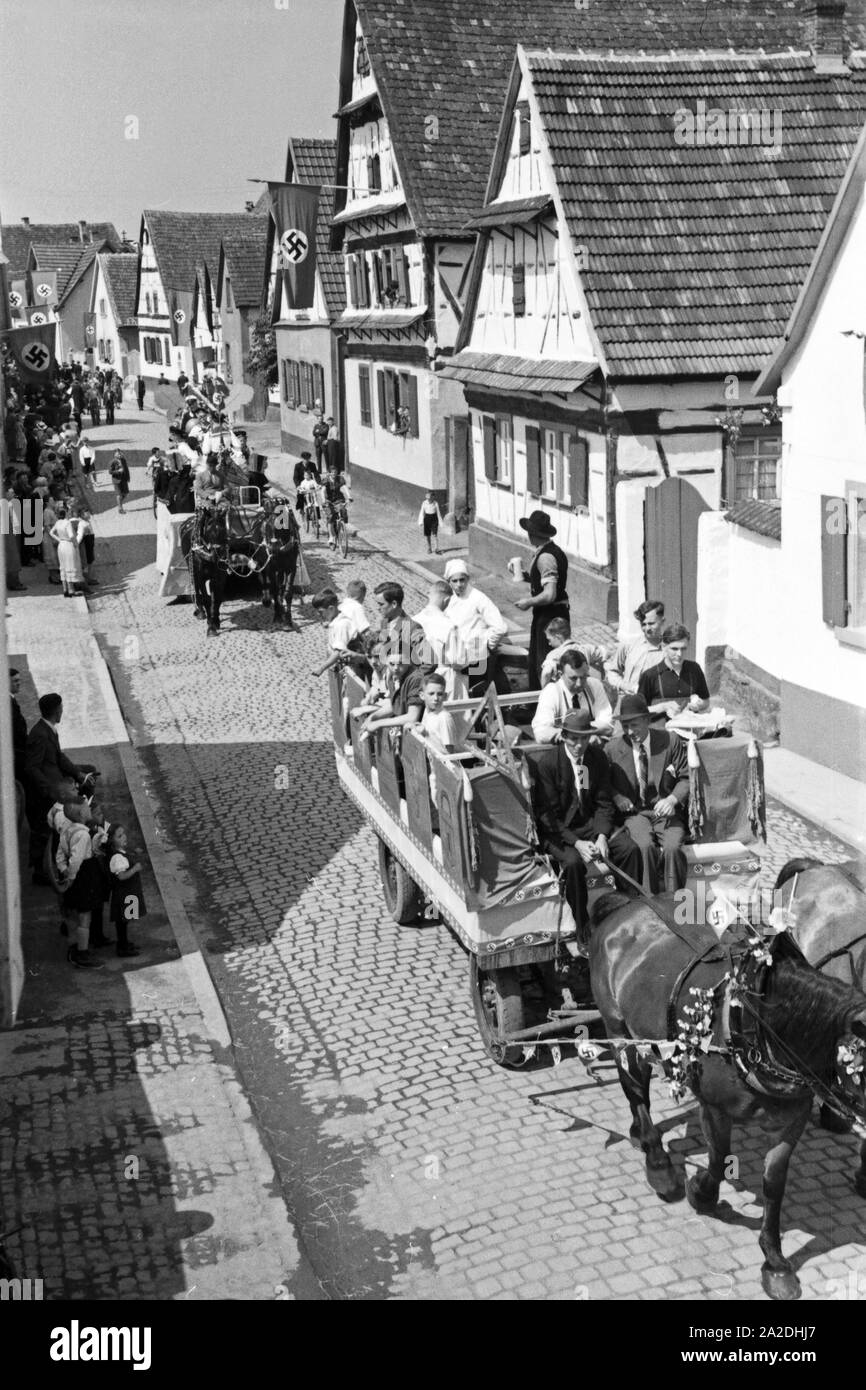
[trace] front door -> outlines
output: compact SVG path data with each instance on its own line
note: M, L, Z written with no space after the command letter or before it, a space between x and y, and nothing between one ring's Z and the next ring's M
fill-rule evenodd
M647 489L644 504L646 598L662 600L667 622L682 622L689 630L694 644L697 621L697 566L698 522L701 514L710 509L696 489L684 479L673 477Z

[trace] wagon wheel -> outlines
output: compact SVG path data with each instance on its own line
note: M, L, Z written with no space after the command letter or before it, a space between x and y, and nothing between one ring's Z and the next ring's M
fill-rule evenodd
M474 1010L483 1042L491 1058L501 1066L514 1069L525 1064L523 1044L507 1046L500 1039L524 1028L524 1008L518 970L512 967L487 972L479 969L476 955L470 957L470 983Z
M403 866L390 851L383 841L379 839L379 865L386 905L393 919L400 925L407 925L417 921L423 914L423 898L417 886Z

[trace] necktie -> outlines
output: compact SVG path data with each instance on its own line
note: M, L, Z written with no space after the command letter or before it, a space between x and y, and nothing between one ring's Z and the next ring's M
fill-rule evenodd
M645 804L646 800L648 783L648 758L645 745L641 743L638 749L638 767L639 795L641 807Z

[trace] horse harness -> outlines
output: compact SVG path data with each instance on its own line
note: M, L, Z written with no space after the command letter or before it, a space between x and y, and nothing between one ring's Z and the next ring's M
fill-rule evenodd
M814 969L820 970L831 961L843 957L847 957L851 974L851 982L854 983L859 978L857 963L854 956L852 948L866 941L866 930L846 943L827 953L814 963ZM847 863L833 866L854 887L863 895L864 889L863 884L857 876L853 864ZM861 950L860 959L864 954Z

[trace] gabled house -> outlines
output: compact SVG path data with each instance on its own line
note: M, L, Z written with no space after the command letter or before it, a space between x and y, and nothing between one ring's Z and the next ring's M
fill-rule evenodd
M750 388L774 350L804 280L866 112L866 74L854 55L849 65L809 51L779 55L599 55L520 51L513 70L485 203L470 222L480 235L457 353L441 374L464 381L472 421L477 505L469 552L487 565L500 565L526 541L518 520L539 506L549 511L571 560L571 591L581 613L620 621L625 634L636 604L652 593L695 634L697 622L697 527L705 509L775 495L782 436L770 402L753 398Z
M192 285L190 319L190 331L193 362L192 375L194 381L201 384L206 369L217 369L217 345L219 333L219 318L216 307L215 291L207 265L202 260L195 268Z
M190 378L194 376L191 330L192 297L198 266L203 265L215 281L222 237L244 222L250 214L196 213L144 210L141 224L135 310L140 330L140 372L152 386L162 373L169 381L176 381L182 369Z
M218 370L228 385L246 383L254 388L253 400L241 411L243 420L260 421L266 418L268 401L267 385L264 378L251 372L249 362L252 329L262 314L262 290L265 274L268 229L270 222L269 215L250 213L246 224L226 234L222 240L216 279L216 302L220 326L217 354Z
M782 747L858 780L866 781L866 339L866 133L864 127L778 347L755 384L758 394L776 394L781 417L782 447L778 503L749 500L735 502L727 513L704 516L700 528L700 651L722 664L724 688L745 704L764 733L779 733Z
M124 250L123 240L111 222L88 223L85 219L73 223L47 224L31 223L30 218L23 218L20 223L3 224L2 232L4 252L9 262L8 275L10 281L21 277L28 266L30 247L35 243L43 247L78 247L80 251L86 246L96 244L113 252Z
M401 498L414 505L423 487L443 489L449 511L465 515L473 506L466 407L454 390L455 383L437 370L452 354L461 324L475 230L469 222L482 208L506 90L517 44L563 51L621 48L659 54L685 48L710 50L806 47L819 28L831 30L828 43L838 42L842 4L763 0L697 7L691 0L617 0L617 4L577 3L573 0L493 0L467 7L461 0L346 0L341 64L338 151L332 245L345 253L348 306L338 326L346 335L347 450L353 470L392 504ZM863 2L849 6L850 36L864 40Z
M279 377L281 440L284 451L295 453L312 448L311 435L317 407L327 416L333 416L344 439L343 358L344 338L332 330L346 306L343 257L330 249L330 221L336 153L335 140L292 137L288 141L285 181L321 186L316 229L316 279L313 306L305 309L293 308L284 301L283 277L279 272L279 254L273 217L269 217L266 247L268 282L262 305L274 325Z
M135 320L135 296L138 258L135 253L100 253L97 257L89 312L96 314L96 337L95 364L113 367L123 379L133 371L137 374L138 330Z
M108 242L93 241L85 244L54 245L32 242L29 251L27 270L55 272L57 277L57 304L50 312L58 323L56 351L59 361L68 361L74 356L83 361L86 352L94 347L86 338L84 315L90 310L98 253L110 247Z

